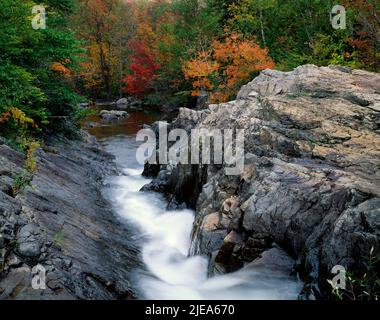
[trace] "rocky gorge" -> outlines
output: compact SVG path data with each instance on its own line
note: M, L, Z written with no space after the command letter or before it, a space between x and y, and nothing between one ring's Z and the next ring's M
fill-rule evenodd
M324 67L306 65L289 72L266 70L241 89L235 101L210 105L203 110L180 109L179 115L169 128L183 128L189 133L194 128L245 129L245 161L244 172L238 176L226 176L226 165L162 165L146 164L143 175L154 178L152 182L143 187L143 191L156 191L164 193L169 201L168 208L190 207L196 211L196 220L193 228L191 253L209 256L209 275L217 275L235 271L258 258L268 256L275 249L281 250L274 258L280 265L282 261L291 261L293 273L297 273L305 284L298 298L305 299L331 298L331 289L327 281L333 277L331 271L334 266L341 265L349 272L364 274L367 270L366 257L370 254L380 257L380 74L334 66Z
M229 299L231 284L224 286L223 275L230 275L250 267L243 277L251 277L236 297L322 299L333 298L327 280L333 278L332 268L339 264L351 273L365 274L368 270L367 255L380 256L380 74L334 66L324 67L306 65L289 72L266 70L241 89L235 101L210 105L200 110L181 108L178 115L168 127L185 129L189 134L193 128L245 129L244 170L240 175L226 175L227 165L193 164L145 165L142 178L139 164L135 164L136 132L141 128L151 128L157 131L157 123L145 114L122 110L117 121L100 120L90 131L106 139L106 152L93 136L83 132L79 142L55 135L47 137L43 147L36 152L37 170L28 183L15 192L15 183L24 173L24 155L0 140L0 299L126 299L139 297L166 298L168 290L176 299L180 292L186 297L221 297L214 294L215 286L226 289L222 296ZM37 264L46 269L46 290L36 290L31 287L32 271ZM250 295L245 294L255 286L256 281L263 288ZM105 196L105 178L110 177L108 192L111 196ZM206 274L190 269L205 265ZM187 238L191 231L191 243Z

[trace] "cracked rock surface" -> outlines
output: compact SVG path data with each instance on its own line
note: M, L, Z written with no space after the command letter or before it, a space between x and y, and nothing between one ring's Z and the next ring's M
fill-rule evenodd
M377 256L380 252L380 74L334 66L324 67L306 65L289 72L267 70L242 88L235 101L212 105L201 111L181 109L178 118L171 124L170 128L182 128L190 132L191 128L232 129L245 129L245 167L239 176L226 176L226 165L178 165L162 166L146 165L145 172L150 173L160 171L157 178L143 189L163 191L171 201L174 207L183 203L196 210L196 219L193 232L192 254L207 254L210 258L210 274L230 272L256 259L273 246L281 247L295 262L293 268L298 271L305 284L304 298L326 297L328 291L326 279L331 279L331 268L339 263L348 270L366 272L365 258L373 247Z
M37 152L37 170L28 186L14 196L12 191L13 179L23 173L23 155L5 145L0 143L0 299L126 299L132 296L128 272L136 262L137 252L130 240L131 232L115 218L108 203L104 200L100 191L104 176L115 172L112 156L104 152L91 137L84 134L83 141L73 141L53 136L46 142L46 146ZM34 275L31 269L39 264L46 269L46 290L36 290L32 288L31 281Z

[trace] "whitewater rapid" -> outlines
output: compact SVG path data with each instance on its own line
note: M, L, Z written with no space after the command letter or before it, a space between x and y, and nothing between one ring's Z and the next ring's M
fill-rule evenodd
M140 243L141 257L144 267L133 271L133 286L136 290L139 298L150 299L296 299L302 284L295 278L283 273L279 267L268 267L265 263L251 264L237 272L208 278L208 259L203 256L188 256L191 243L191 235L194 219L194 212L190 210L181 210L167 211L165 201L161 194L150 192L140 192L141 188L151 181L142 176L143 167L134 159L135 151L138 146L133 137L127 136L118 136L107 140L106 145L107 151L114 154L119 167L123 174L119 176L109 177L108 181L108 194L114 206L116 212L123 222L133 226L141 235Z

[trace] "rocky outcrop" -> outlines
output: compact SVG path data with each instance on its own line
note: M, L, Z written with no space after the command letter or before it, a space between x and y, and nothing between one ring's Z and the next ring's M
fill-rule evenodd
M226 176L226 165L193 165L161 166L157 179L143 188L164 191L175 205L185 203L196 210L196 220L193 232L192 254L206 254L210 256L210 274L232 271L259 257L271 247L279 246L297 261L294 267L306 284L303 298L326 297L329 292L326 279L332 278L331 269L336 265L342 265L350 272L365 272L367 267L365 260L372 248L377 256L380 252L380 74L332 66L324 67L305 65L287 73L267 70L241 89L235 101L210 106L201 112L182 108L178 117L171 126L189 130L193 128L245 129L245 170L238 176ZM146 172L156 172L158 168L146 165Z
M50 137L45 147L37 152L37 171L29 183L15 195L13 187L17 178L23 175L24 156L4 144L0 144L0 299L124 299L132 296L127 273L136 263L137 252L129 239L134 233L118 222L109 206L100 193L104 176L115 172L112 156L102 151L93 139L86 135L83 142L73 141L56 137ZM46 270L46 290L34 290L31 285L33 267L40 265Z

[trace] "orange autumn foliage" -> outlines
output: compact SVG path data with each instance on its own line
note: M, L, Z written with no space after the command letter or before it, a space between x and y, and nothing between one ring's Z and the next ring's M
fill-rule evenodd
M71 76L71 71L61 63L60 62L56 62L52 64L50 68L51 70L61 74L62 76L69 77Z
M212 44L211 50L201 52L193 59L184 63L183 69L186 79L192 79L193 90L192 93L195 97L208 92L210 102L217 103L228 101L237 91L240 86L251 79L254 74L265 69L272 69L275 65L273 61L269 56L267 48L261 48L255 41L248 39L243 39L239 34L233 34L224 38L224 41L215 40Z

